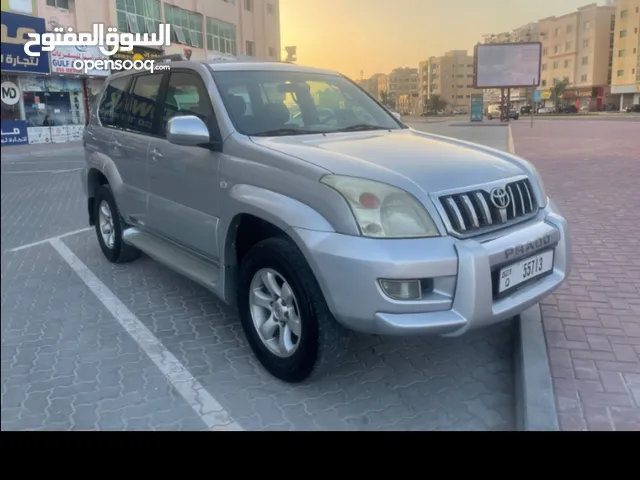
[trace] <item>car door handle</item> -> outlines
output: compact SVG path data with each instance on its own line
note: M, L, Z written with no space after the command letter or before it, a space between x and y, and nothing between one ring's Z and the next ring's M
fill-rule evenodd
M157 149L153 149L152 152L151 151L153 157L157 157L159 158L163 157L162 153L158 150Z

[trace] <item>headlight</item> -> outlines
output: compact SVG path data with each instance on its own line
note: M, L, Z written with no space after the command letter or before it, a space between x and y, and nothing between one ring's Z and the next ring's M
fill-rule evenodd
M411 195L404 191L390 185L370 180L360 178L336 175L329 175L322 178L321 182L338 191L347 201L353 213L362 235L366 237L385 238L433 237L440 236L431 216L421 204Z

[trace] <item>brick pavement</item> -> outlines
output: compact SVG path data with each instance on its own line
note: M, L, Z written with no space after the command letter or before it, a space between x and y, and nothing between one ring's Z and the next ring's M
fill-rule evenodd
M428 430L432 429L505 430L514 428L511 324L505 323L458 338L392 339L358 335L351 346L351 354L328 376L314 383L293 386L279 383L263 371L248 348L234 312L218 303L207 291L145 257L129 265L112 265L102 257L92 231L63 239L68 246L233 417L244 429L309 430ZM202 429L204 425L135 342L48 244L10 253L5 250L86 226L86 215L76 173L7 175L2 171L2 429ZM52 157L52 168L60 168L66 157ZM506 140L486 137L483 141L506 145ZM465 136L464 127L448 134Z
M640 180L640 160L638 153L640 122L602 121L562 121L536 121L533 129L526 123L512 123L516 153L533 162L542 174L548 192L568 219L573 242L573 270L569 279L558 291L543 302L542 311L561 428L565 430L640 430L640 257L640 197L638 191Z

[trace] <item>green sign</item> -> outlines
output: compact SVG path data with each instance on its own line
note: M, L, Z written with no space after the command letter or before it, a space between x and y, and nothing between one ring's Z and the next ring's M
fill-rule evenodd
M470 115L470 121L475 122L479 122L483 121L483 94L471 94Z

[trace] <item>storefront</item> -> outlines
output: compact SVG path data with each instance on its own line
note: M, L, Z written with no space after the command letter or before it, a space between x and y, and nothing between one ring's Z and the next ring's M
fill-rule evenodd
M25 114L24 93L21 82L26 78L35 78L46 79L50 71L50 57L49 52L42 52L40 47L34 46L33 51L41 52L39 57L29 57L24 51L24 45L28 39L24 33L46 33L45 22L43 18L2 11L2 37L1 48L2 54L0 67L1 71L1 99L2 115L1 120L2 146L22 145L28 143L28 128Z
M619 109L621 111L625 111L627 107L629 107L635 104L640 104L640 84L634 85L611 86L611 94L617 97L618 101Z

